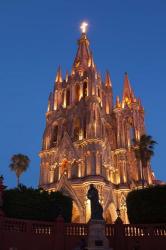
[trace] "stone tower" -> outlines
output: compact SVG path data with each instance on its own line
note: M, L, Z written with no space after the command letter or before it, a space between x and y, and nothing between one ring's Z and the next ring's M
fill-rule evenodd
M48 109L46 115L46 127L44 132L42 149L39 155L41 159L40 174L40 186L45 189L54 191L60 190L73 199L73 214L72 218L73 222L88 222L90 215L90 206L89 201L86 196L90 184L93 183L99 191L100 201L103 207L105 220L110 223L114 222L117 216L117 207L121 212L121 218L126 224L128 221L126 210L126 195L132 189L141 186L141 174L140 165L135 157L132 145L132 138L140 139L140 135L145 134L144 121L144 110L139 99L134 96L127 73L125 73L122 100L118 97L116 99L116 105L113 104L113 99L112 84L109 72L106 73L104 82L100 74L97 70L92 54L89 47L89 41L84 31L78 41L78 48L72 68L71 75L67 73L65 79L63 79L60 67L58 68L54 88L49 97L48 104ZM144 170L145 180L150 185L153 181L153 174L150 165Z

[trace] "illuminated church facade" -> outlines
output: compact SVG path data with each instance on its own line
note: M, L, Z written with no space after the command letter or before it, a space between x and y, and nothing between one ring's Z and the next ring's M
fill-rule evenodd
M122 98L117 97L114 105L113 98L112 84L109 72L106 72L105 79L103 80L95 65L89 45L89 41L84 31L78 41L78 48L72 68L71 74L66 74L65 79L62 76L60 66L58 69L53 90L49 96L48 105L48 109L46 113L46 127L43 136L43 142L42 149L39 155L41 159L40 172L40 187L52 191L61 191L70 196L73 200L73 213L72 218L73 222L80 222L84 223L88 221L90 217L90 206L87 194L90 184L94 184L99 192L100 201L103 207L104 212L104 216L107 222L112 223L117 219L117 209L120 209L120 215L125 224L128 222L126 210L126 195L132 189L141 187L141 171L140 162L136 161L132 143L133 138L139 139L141 135L145 133L144 120L144 110L139 99L134 94L127 73L124 76L124 82ZM144 171L145 182L152 185L154 178L150 164Z

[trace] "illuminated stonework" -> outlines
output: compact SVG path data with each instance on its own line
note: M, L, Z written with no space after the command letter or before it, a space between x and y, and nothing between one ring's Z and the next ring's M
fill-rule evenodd
M89 41L85 33L82 33L81 37L78 42L78 48L72 69L71 74L67 74L63 81L60 66L55 79L55 85L53 91L49 96L48 109L46 115L46 126L43 137L43 145L40 154L41 159L40 186L47 190L61 190L67 195L71 196L73 200L73 222L87 222L90 217L90 206L89 201L86 196L90 184L93 183L97 188L99 192L100 200L104 210L104 215L107 221L113 223L117 216L116 208L121 209L121 216L124 222L128 222L126 211L126 196L129 191L134 188L141 187L141 176L140 165L135 158L132 146L132 139L135 138L139 139L141 135L145 133L144 124L144 110L139 99L136 98L130 84L127 73L125 73L123 95L122 100L117 96L115 107L113 103L112 85L109 73L106 72L105 82L103 81L95 65L92 54L89 48ZM151 184L154 179L150 164L144 174L147 184Z

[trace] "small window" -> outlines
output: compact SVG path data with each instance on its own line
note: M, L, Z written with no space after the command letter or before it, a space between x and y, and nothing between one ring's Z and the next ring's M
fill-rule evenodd
M68 88L66 95L66 106L69 106L70 104L70 90Z
M98 97L100 97L100 89L98 87Z
M87 82L84 82L83 87L83 97L85 98L87 95Z
M56 126L53 128L52 137L52 146L55 146L57 142L58 130L58 126Z
M135 137L135 131L133 127L130 127L130 136L131 144L133 144L133 140Z
M80 96L80 86L78 85L76 85L76 100L78 103Z

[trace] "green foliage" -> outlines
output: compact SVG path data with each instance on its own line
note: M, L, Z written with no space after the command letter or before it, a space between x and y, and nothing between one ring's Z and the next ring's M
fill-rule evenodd
M7 217L35 220L43 220L50 221L55 220L60 213L64 218L66 222L70 222L72 214L72 201L70 197L65 196L60 192L53 192L49 193L41 189L28 188L20 184L19 187L14 189L6 190L4 192L4 204L3 208L5 213Z
M30 161L30 158L29 160L28 156L21 154L17 154L12 156L11 161L9 167L12 170L10 171L14 171L16 175L17 179L17 187L19 184L19 179L22 173L26 171L29 165Z
M142 136L141 134L140 140L133 139L134 147L133 147L136 159L141 162L141 168L142 184L142 188L144 188L145 177L144 176L144 171L143 169L147 167L148 163L153 155L154 155L154 146L157 142L152 139L152 136L144 134Z
M138 141L135 139L133 139L133 140L135 147L134 149L136 158L142 162L142 167L146 167L148 162L154 154L154 146L156 143L157 142L152 139L152 136L143 134L140 138L140 140Z
M138 224L145 223L166 223L166 185L162 185L164 186L159 186L151 187L139 190L135 190L130 192L127 197L127 210L128 216L130 223L134 223Z

